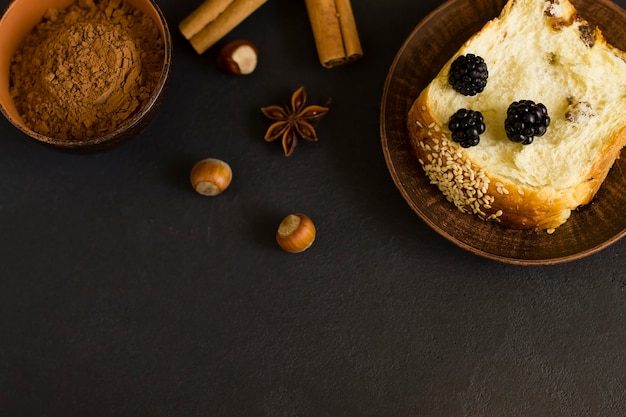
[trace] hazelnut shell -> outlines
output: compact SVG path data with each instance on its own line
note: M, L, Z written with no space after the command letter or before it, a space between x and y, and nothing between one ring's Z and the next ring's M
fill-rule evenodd
M276 233L276 239L279 246L284 250L291 253L299 253L309 248L314 242L316 235L316 229L314 224L309 217L301 213L287 215L281 222Z
M221 160L213 158L209 158L198 161L192 168L190 174L190 181L195 191L202 195L209 196L215 196L220 194L228 188L232 179L232 171L229 165L225 162Z
M251 42L244 40L237 40L227 43L220 51L218 58L218 65L224 70L232 74L239 75L247 75L253 72L256 68L258 61L258 50Z

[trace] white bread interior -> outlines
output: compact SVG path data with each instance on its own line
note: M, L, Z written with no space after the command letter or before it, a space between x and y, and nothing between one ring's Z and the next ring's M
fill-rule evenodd
M462 211L475 214L485 220L494 220L510 228L553 231L569 218L572 210L592 200L626 142L626 54L608 44L599 30L578 15L573 5L566 0L509 0L499 17L489 22L457 51L415 101L408 114L408 126L413 149L431 181ZM507 108L512 102L526 99L544 103L552 120L544 136L536 137L530 146L508 141L504 128ZM474 96L465 96L455 91L448 82L448 74L451 63L457 56L469 53L481 56L488 65L489 76L485 90ZM487 126L477 146L465 149L451 140L447 124L451 115L461 107L482 112Z

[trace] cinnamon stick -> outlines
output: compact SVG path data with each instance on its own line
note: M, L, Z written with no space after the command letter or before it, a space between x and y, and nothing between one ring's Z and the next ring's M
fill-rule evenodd
M268 0L206 0L197 9L180 23L179 28L182 33L189 41L198 54L203 53L238 25Z
M320 62L325 68L330 68L357 60L363 55L358 33L351 5L349 0L305 0Z
M179 23L179 29L186 39L190 39L201 30L209 23L214 20L220 14L234 1L232 0L207 0L202 4L183 20Z

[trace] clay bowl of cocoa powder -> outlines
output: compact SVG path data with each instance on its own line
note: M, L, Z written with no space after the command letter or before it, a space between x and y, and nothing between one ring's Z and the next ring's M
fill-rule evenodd
M119 145L137 136L151 123L161 107L170 76L172 57L172 40L166 20L154 0L14 0L5 11L0 22L0 110L13 125L31 138L58 149L81 152L102 151Z

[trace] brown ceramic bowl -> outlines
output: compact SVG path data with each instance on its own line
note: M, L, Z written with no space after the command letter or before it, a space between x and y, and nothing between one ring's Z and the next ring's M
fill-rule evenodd
M162 13L154 0L126 0L131 4L148 16L155 22L161 33L163 40L164 54L161 73L153 92L143 106L118 127L102 135L81 139L71 140L54 138L35 132L26 125L20 115L10 94L10 69L12 57L22 41L42 18L47 8L66 8L77 0L13 0L4 13L0 22L0 91L0 110L11 123L28 136L42 143L59 149L80 152L89 152L105 150L125 142L141 133L155 117L163 102L163 97L169 81L172 58L172 41L168 25Z
M594 203L580 211L573 212L569 220L552 234L507 229L495 223L481 221L475 216L462 213L446 200L436 186L431 185L414 155L408 138L407 119L408 110L421 91L439 71L444 64L465 41L489 20L497 16L504 5L506 0L448 0L419 24L401 47L388 73L383 94L381 110L381 132L382 146L389 170L396 185L412 209L439 234L460 247L483 257L507 263L526 265L545 265L572 261L598 252L626 235L626 217L623 212L626 205L626 158L618 159L598 193ZM609 42L622 50L626 50L626 12L610 0L570 0L590 23L598 25Z

